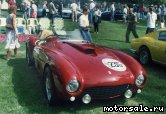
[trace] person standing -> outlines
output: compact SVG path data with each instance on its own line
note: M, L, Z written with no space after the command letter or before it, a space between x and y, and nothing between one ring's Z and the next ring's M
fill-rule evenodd
M90 11L89 16L89 20L90 24L93 24L93 17L95 9L96 4L95 4L93 0L90 0L89 9Z
M57 11L53 2L53 0L50 0L49 7L49 15L50 21L50 25L54 26L54 15L55 15Z
M88 14L88 9L89 8L85 7L83 9L83 14L80 16L79 21L79 26L80 32L84 40L89 41L87 42L92 42L91 33L90 35L89 28L91 28L90 23L89 25Z
M94 33L95 31L98 35L99 29L99 20L100 22L101 13L98 6L96 6L93 18L94 29Z
M31 18L30 17L31 11L31 4L30 0L26 0L25 5L26 9L25 7L26 13L25 19Z
M64 2L60 1L58 9L58 12L61 18L62 18L63 5L63 3Z
M127 15L128 13L128 9L126 3L123 10L123 17L125 24L126 22Z
M110 20L113 21L114 19L115 6L114 2L113 1L110 8L111 14L111 16Z
M157 19L157 15L154 11L153 13L153 10L151 6L149 9L149 11L147 15L147 27L146 34L153 32L155 28Z
M77 7L78 7L75 1L75 0L72 1L74 2L70 5L72 12L72 19L73 23L75 20L77 23Z
M23 14L25 10L25 0L21 0L21 4L20 9Z
M128 24L127 30L126 33L126 43L129 43L129 37L131 31L136 39L137 38L139 37L136 31L136 29L137 17L134 15L133 8L129 8L129 15L127 16Z
M16 5L14 1L15 0L9 0L8 3L9 6Z
M46 0L43 2L43 6L42 17L46 17L46 13L47 5L47 1Z
M160 22L160 28L165 28L165 22L163 17Z
M12 49L14 49L14 55L16 58L17 54L17 48L21 47L20 46L19 42L18 41L18 32L16 26L16 14L17 10L16 6L10 6L8 10L9 14L6 19L6 42L5 49L7 49L7 60L10 60L10 57Z
M32 12L31 10L32 14L31 17L33 18L37 18L37 6L33 0L32 3Z

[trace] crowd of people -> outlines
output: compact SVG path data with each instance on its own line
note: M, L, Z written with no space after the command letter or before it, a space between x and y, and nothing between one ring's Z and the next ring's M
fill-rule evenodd
M113 2L109 4L105 1L101 4L102 3L97 3L93 0L89 0L89 4L84 4L82 8L82 12L83 14L77 20L77 10L81 10L80 3L73 0L69 6L71 8L72 14L72 21L75 22L79 21L79 29L83 39L89 42L93 42L89 30L93 28L95 33L99 34L99 24L101 21L101 12L106 10L111 12L110 22L114 20L114 12L116 9L120 9L124 12L123 13L124 22L129 24L128 25L125 36L126 38L126 43L130 42L129 37L131 31L133 33L134 38L139 38L139 34L138 36L136 29L136 25L140 19L144 20L145 18L145 13L146 15L147 23L147 27L146 34L147 34L154 31L156 27L156 24L157 20L160 21L160 28L165 28L166 9L165 5L159 5L159 7L152 5L151 5L147 8L146 9L144 5L137 6L139 5L134 4L130 5L117 3ZM17 48L19 48L18 38L17 40L18 33L16 27L16 13L17 9L16 4L14 0L9 0L8 5L9 3L9 10L8 8L9 14L6 19L7 21L6 29L7 43L5 47L7 50L8 48L7 55L7 60L9 60L11 51L13 49L14 49L16 54L17 52ZM42 16L45 17L46 15L46 10L48 7L49 11L50 25L54 25L54 15L58 13L62 18L63 2L59 2L58 7L54 4L53 0L49 0L48 4L47 1L48 0L44 0L43 3L43 7ZM37 18L37 6L35 1L33 0L22 0L21 5L21 10L23 14L23 18L28 18L32 17L33 18Z

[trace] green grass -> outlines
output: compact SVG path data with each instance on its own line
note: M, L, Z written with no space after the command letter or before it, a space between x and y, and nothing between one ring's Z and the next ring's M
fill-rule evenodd
M25 54L25 43L21 43L21 47L18 51L18 56L15 60L12 54L11 61L6 61L6 51L4 48L5 43L0 43L0 114L59 114L66 114L70 113L73 114L100 114L104 112L102 106L109 106L114 104L127 106L134 105L139 106L137 105L142 104L148 106L157 106L161 105L166 107L166 72L165 67L158 64L153 64L150 66L146 66L145 68L148 74L148 80L146 85L141 94L136 95L134 98L125 100L123 99L93 101L90 104L86 105L79 101L73 103L69 102L62 105L64 106L52 107L48 106L42 90L41 82L37 73L33 67L29 67L26 65ZM126 25L121 22L109 22L103 21L100 26L100 30L99 34L92 33L92 35L94 42L100 45L103 45L122 50L123 51L129 54L132 54L128 50L131 46L123 41L125 41L125 34L127 25ZM70 30L78 27L77 23L73 23L69 20L65 20L65 28ZM137 27L137 29L139 36L143 36L147 27L140 22ZM132 34L131 37L132 39Z

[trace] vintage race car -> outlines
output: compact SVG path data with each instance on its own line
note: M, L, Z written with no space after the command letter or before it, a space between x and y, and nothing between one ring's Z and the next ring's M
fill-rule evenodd
M30 65L34 65L41 76L41 79L43 79L44 88L49 105L55 104L62 100L66 101L67 100L74 101L78 99L82 99L83 103L88 104L94 99L106 99L118 97L123 96L126 98L130 98L138 93L140 93L144 86L147 80L147 76L146 72L142 66L134 59L130 56L118 50L94 44L87 41L83 40L78 30L65 32L58 32L58 35L51 32L47 30L46 35L44 32L40 37L36 36L30 36L29 40L26 44L26 53L27 63Z
M139 58L139 61L143 64L145 65L146 64L150 63L152 60L163 64L166 64L166 29L159 29L159 30L152 33L148 34L145 36L137 39L133 39L131 42L131 50L132 52L137 54Z

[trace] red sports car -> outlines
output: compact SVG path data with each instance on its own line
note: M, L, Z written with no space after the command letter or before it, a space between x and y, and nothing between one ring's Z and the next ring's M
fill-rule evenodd
M113 98L121 96L125 96L125 98L130 98L136 94L136 93L140 93L145 84L147 80L147 75L143 67L134 59L130 56L118 50L106 47L93 44L83 40L77 30L70 32L64 32L60 35L42 35L46 38L42 38L38 36L30 36L30 37L26 44L26 53L27 63L30 65L34 64L34 65L41 75L44 83L44 88L48 102L51 105L60 101L58 100L67 100L74 101L77 99L82 99L83 103L88 104L94 99L106 99Z

